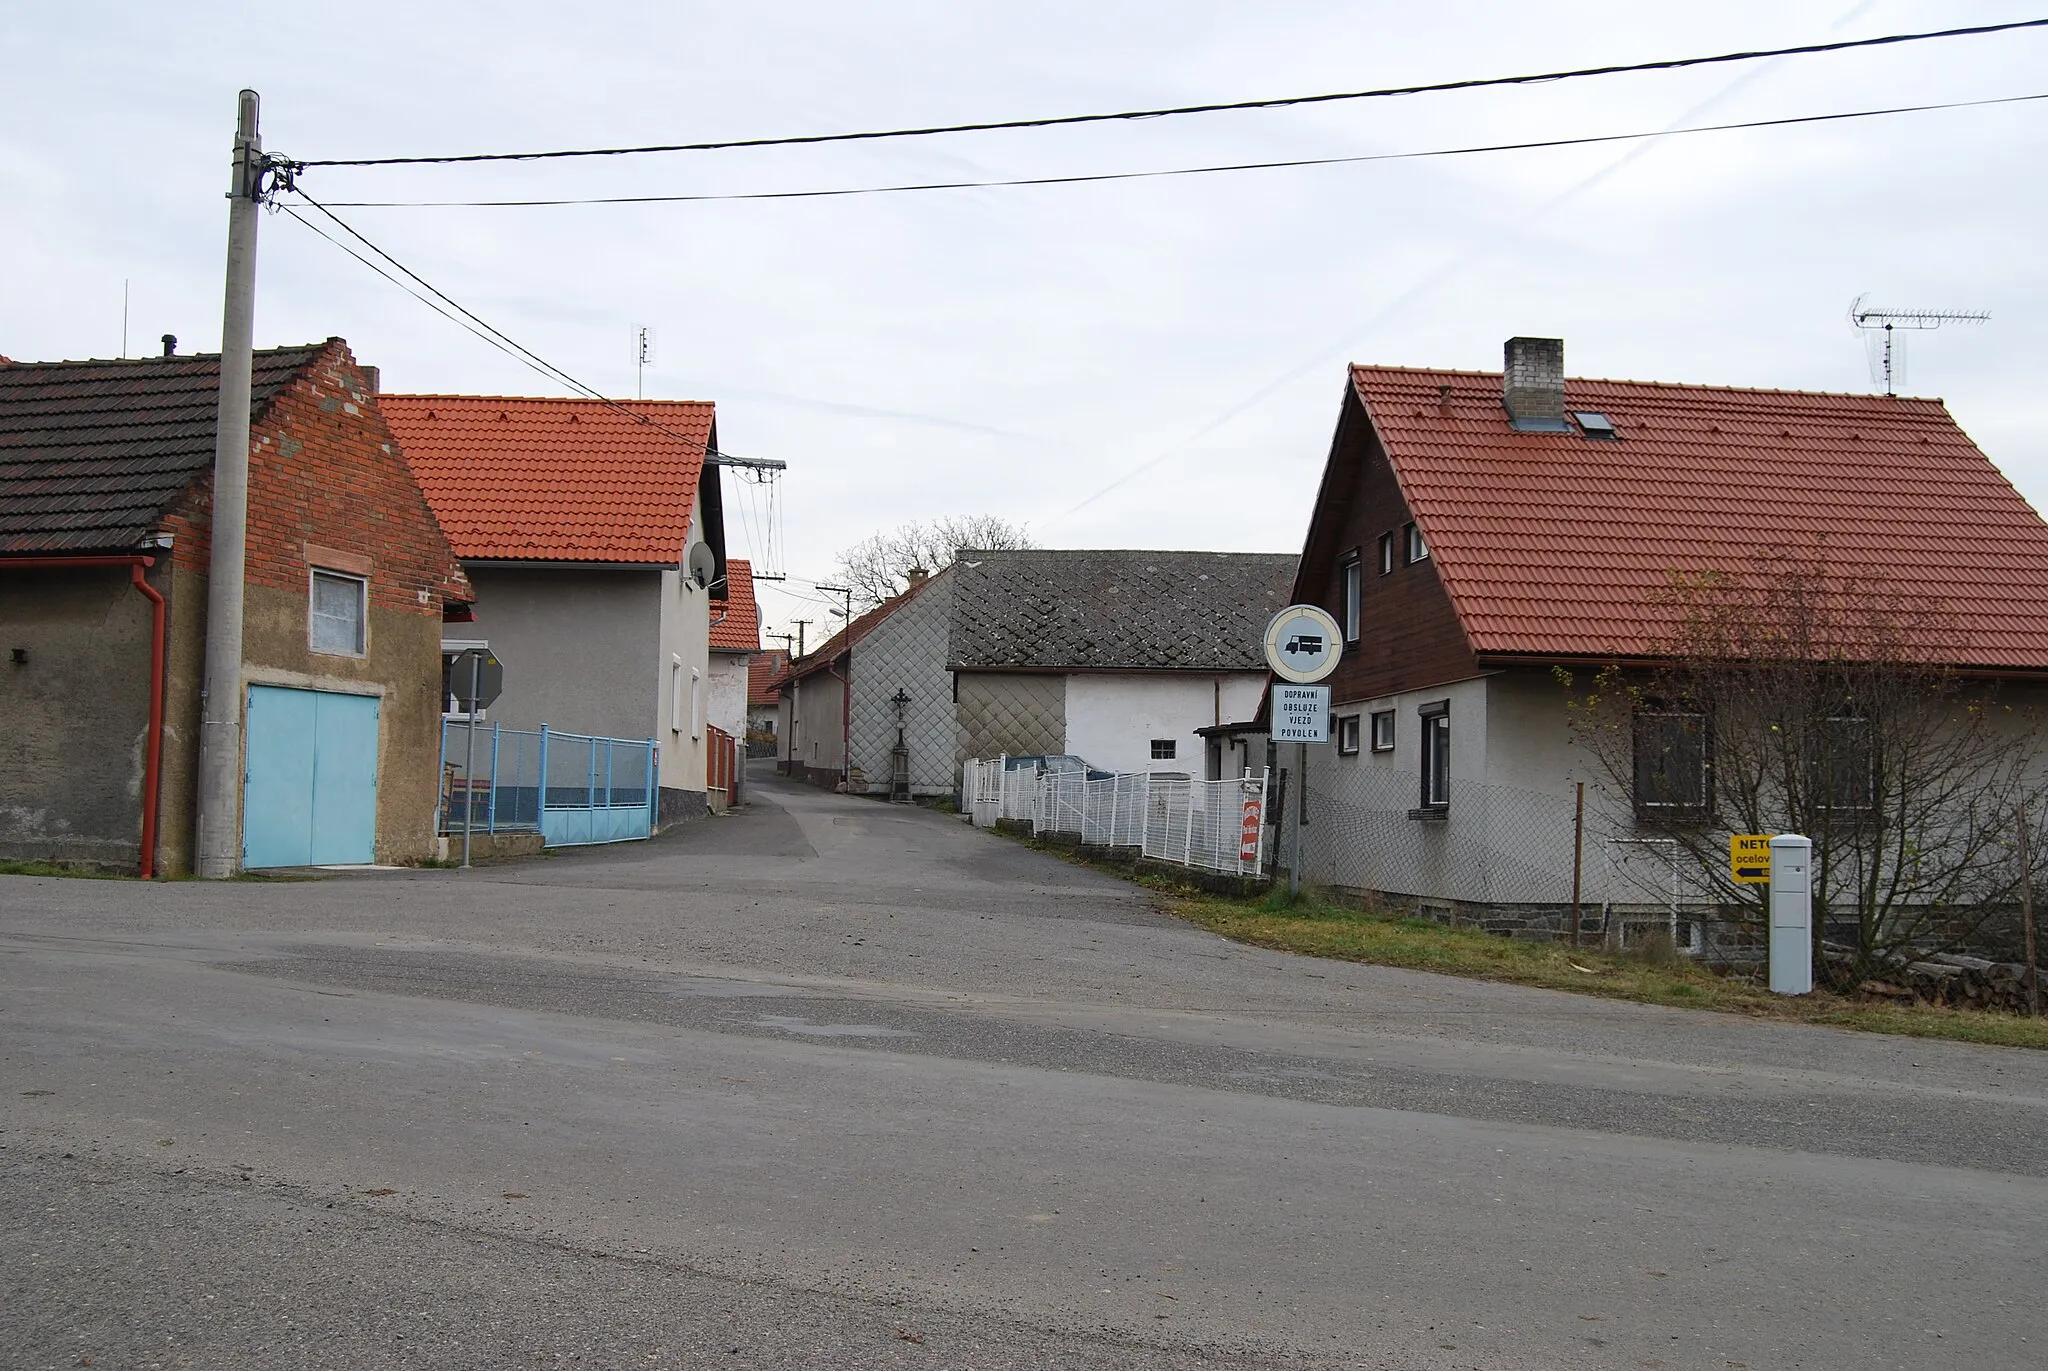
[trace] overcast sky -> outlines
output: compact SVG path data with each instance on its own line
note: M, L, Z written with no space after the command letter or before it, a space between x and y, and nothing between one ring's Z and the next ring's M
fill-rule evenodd
M1570 374L1831 390L1877 389L1848 306L1866 291L1873 305L1989 309L1993 320L1912 338L1901 390L1938 396L2038 509L2048 505L2048 102L1592 147L1123 182L828 199L519 209L365 208L337 212L442 290L572 374L619 397L634 394L633 326L657 331L647 395L715 400L726 451L784 460L775 569L823 579L839 549L905 519L984 511L1025 523L1043 545L1298 550L1350 360L1494 370L1509 335L1563 336ZM187 352L218 348L228 148L238 87L261 91L266 148L298 159L539 149L833 132L1255 98L1629 62L2038 17L2040 2L1362 3L1094 0L1000 7L958 3L355 3L345 6L67 2L8 8L0 123L0 352L23 360L118 355L126 279L131 355L173 331ZM741 192L1100 172L1448 147L2048 92L2048 30L1680 72L1134 123L841 145L493 166L309 171L303 185L322 201ZM563 393L424 308L283 215L263 220L256 333L259 347L343 335L394 391ZM743 494L728 525L733 552L765 555ZM769 594L768 619L826 618L820 603Z

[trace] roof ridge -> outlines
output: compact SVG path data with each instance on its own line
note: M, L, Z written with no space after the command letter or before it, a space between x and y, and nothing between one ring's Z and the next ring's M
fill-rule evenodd
M715 406L716 402L708 399L643 399L639 400L601 399L579 396L558 397L427 392L381 392L378 397L380 403L387 400L469 401L481 403L566 404L597 406L604 408L643 406Z
M93 367L131 366L200 361L219 361L220 353L197 352L117 358L70 358L41 360L5 359L10 365L25 368ZM333 343L343 341L338 337L332 337L318 342L253 349L254 357L276 357L295 352L318 353Z
M1564 382L1663 388L1690 391L1766 395L1786 395L1845 400L1911 402L1945 405L1944 396L1881 395L1874 392L1846 392L1777 387L1745 386L1732 384L1672 381L1623 377L1565 376ZM1365 371L1383 374L1393 373L1423 376L1451 376L1499 381L1504 373L1500 371L1453 369L1352 362L1347 365L1354 372Z

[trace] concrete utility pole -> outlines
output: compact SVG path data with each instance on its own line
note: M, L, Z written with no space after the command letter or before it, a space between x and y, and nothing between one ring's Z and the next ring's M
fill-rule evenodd
M796 657L800 659L804 656L805 630L812 621L798 619L793 621L797 629L796 638Z
M239 871L242 857L241 796L243 617L255 273L262 172L258 94L247 89L240 91L233 162L214 475L197 806L196 870L203 879L225 879Z

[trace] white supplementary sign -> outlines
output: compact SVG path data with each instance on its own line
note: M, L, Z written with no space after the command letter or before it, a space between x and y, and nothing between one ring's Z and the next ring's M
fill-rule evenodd
M1323 680L1337 668L1344 646L1337 622L1328 612L1314 605L1292 605L1280 611L1270 621L1264 637L1265 659L1275 675L1287 682L1307 684Z
M1277 684L1272 687L1271 706L1271 738L1277 742L1324 743L1329 740L1331 687L1318 685Z

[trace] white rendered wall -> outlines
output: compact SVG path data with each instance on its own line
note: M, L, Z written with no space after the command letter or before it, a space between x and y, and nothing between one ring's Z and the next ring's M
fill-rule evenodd
M709 654L708 718L710 723L739 739L744 739L748 711L747 704L748 654L714 651Z
M1168 771L1203 776L1205 768L1205 741L1195 731L1218 723L1249 719L1257 710L1265 673L1133 673L1069 674L1066 679L1066 751L1084 758L1094 767L1115 771ZM1168 738L1177 743L1174 760L1153 759L1150 740Z

